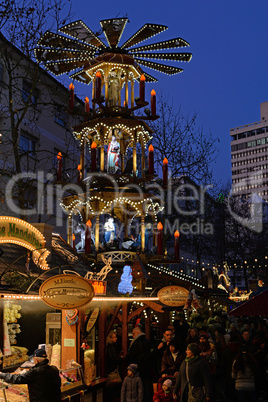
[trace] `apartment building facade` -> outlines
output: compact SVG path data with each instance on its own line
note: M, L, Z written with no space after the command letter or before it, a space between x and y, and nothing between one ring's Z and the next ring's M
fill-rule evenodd
M261 121L256 122L230 129L231 141L231 158L232 180L232 186L233 194L248 197L255 193L265 201L268 201L268 101L260 104Z
M65 217L57 221L57 214L61 214L60 200L55 189L62 187L68 183L76 183L77 167L80 160L80 151L76 140L72 134L72 127L83 121L84 117L68 114L69 98L69 90L48 73L32 61L26 58L22 52L11 44L0 34L0 131L1 135L0 154L0 172L1 176L0 189L0 215L8 215L23 218L30 222L42 222L53 226L55 230L64 233L65 229ZM60 182L57 182L57 156L60 151L62 155L62 176ZM75 109L83 111L84 107L83 103L75 96ZM19 197L24 197L23 205L24 213L21 209L22 203ZM24 181L22 186L18 186L20 178Z

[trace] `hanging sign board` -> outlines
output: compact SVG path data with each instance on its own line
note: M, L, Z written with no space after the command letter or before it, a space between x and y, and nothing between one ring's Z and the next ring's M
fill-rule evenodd
M186 301L188 294L188 290L182 287L178 286L168 286L163 288L159 291L157 295L160 302L168 306L171 306L176 307L184 305Z
M75 275L70 275L65 274L54 276L46 280L41 286L39 290L39 294L42 300L48 305L54 308L61 309L76 309L83 306L87 304L91 301L94 296L94 290L91 284L85 279L79 276Z
M88 332L89 333L94 326L98 317L99 313L99 308L95 308L92 313L87 323L86 328L86 332Z
M32 258L35 264L44 270L49 269L46 259L50 252L45 247L45 239L42 233L36 228L32 225L20 219L14 217L8 216L0 216L0 243L11 243L19 245L31 251L32 251Z

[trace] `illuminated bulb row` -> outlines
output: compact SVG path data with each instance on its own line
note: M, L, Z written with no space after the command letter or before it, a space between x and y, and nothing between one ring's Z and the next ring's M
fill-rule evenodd
M155 30L158 29L158 31L151 35L146 37L146 39L152 38L154 36L168 29L168 27L166 26L154 24L146 24L142 27L130 38L120 47L125 48L127 48L129 43L134 41L132 40L136 37L147 28L147 27L152 28ZM145 37L141 36L141 40L138 40L134 43L128 46L131 47L143 41Z
M143 65L156 71L159 71L165 74L170 75L174 75L179 73L183 71L183 69L166 65L161 65L157 63L144 60L140 59L137 58L138 63ZM169 72L167 72L163 70L163 66L166 70L169 70Z
M183 273L180 275L177 274L177 271L169 270L165 268L161 268L154 266L150 264L146 264L149 266L159 271L159 273L161 273L163 272L170 275L175 277L179 279L186 279L190 281L196 286L201 288L205 288L205 286L201 285L197 282L195 281L193 277Z
M104 62L102 62L96 66L95 64L93 67L90 68L90 66L87 71L88 73L93 74L94 77L96 73L96 72L100 70L102 67L103 65L106 69L107 67L107 65L112 66L113 66L116 68L123 68L121 67L129 68L134 72L135 72L138 77L140 76L140 72L132 65L123 63L117 63L106 61Z
M70 23L60 28L59 31L64 33L69 36L77 40L79 39L77 37L72 35L68 28L70 28L81 25L87 30L91 37L92 36L101 44L99 45L105 46L105 45L93 32L82 20L80 20L73 23ZM78 40L84 43L97 49L99 48L94 45L92 45L85 41L81 39Z
M138 51L145 51L150 50L148 51L159 50L170 49L182 47L189 47L190 45L189 43L184 40L180 38L176 38L174 39L173 39L156 43L149 45L147 45L132 49L129 50L129 52L134 53ZM179 43L179 44L176 43L180 42ZM175 46L173 45L176 44Z
M9 294L0 294L0 298L9 299L15 299L32 300L41 300L41 298L40 296L24 295L19 295L15 294L17 295Z
M86 49L87 47L93 49L91 48L96 48L96 47L87 43L83 41L75 43L74 44L74 40L62 35L56 34L58 33L53 33L49 31L47 31L41 38L38 42L37 45L41 46L50 47L57 47L57 45L55 46L51 45L51 43L42 44L42 41L47 41L52 38L53 39L59 39L64 42L71 43L75 46L77 46L78 45L80 49L78 49L79 50L82 48ZM75 47L74 50L77 50Z
M117 41L116 46L117 47L125 28L126 24L128 21L128 19L126 18L122 19L117 19L115 20L124 22L124 24L122 28L121 27L121 32ZM104 28L103 32L104 31L105 36L108 43L110 44L109 38L108 38L106 34L106 30ZM105 20L105 22L109 24L110 22L111 24L113 20ZM104 21L100 21L100 25L102 26L103 29L103 25L102 22Z
M98 131L99 127L101 126L108 130L109 131L104 133L104 140L107 140L111 130L114 128L118 129L123 132L127 132L130 136L132 141L134 141L134 138L133 131L138 130L137 135L137 142L139 141L139 137L142 137L142 140L144 144L148 142L151 138L149 137L148 139L148 131L144 129L144 127L140 125L133 128L130 128L122 124L118 124L111 126L106 125L108 124L101 123L97 123L95 126L91 127L87 127L83 128L80 132L77 132L73 131L73 135L76 140L80 139L80 145L82 146L85 137L96 131L97 133L94 137L96 136L99 141L101 140L100 137L100 131Z
M134 57L149 58L153 59L166 60L175 61L188 62L192 59L192 55L188 53L154 53L150 54L141 52L135 54Z
M71 75L70 74L70 78L71 78L83 83L87 83L90 84L90 83L92 79L91 80L90 76L88 80L85 78L79 75L82 73L85 73L83 70L83 69L78 72Z

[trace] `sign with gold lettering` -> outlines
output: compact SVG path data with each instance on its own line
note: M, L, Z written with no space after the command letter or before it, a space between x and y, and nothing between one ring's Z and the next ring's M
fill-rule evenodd
M178 286L168 286L163 288L159 291L157 295L160 302L166 305L175 307L184 305L186 301L188 294L188 290L182 287Z
M45 270L49 269L46 259L50 252L45 247L45 238L39 230L29 223L17 218L9 216L0 216L0 243L11 243L19 245L31 251L32 251L32 258L35 264L42 269Z
M65 274L54 276L46 280L41 286L39 290L39 294L43 301L48 305L54 308L61 309L73 309L81 307L87 304L91 301L94 296L94 289L90 283L85 279L79 276L75 275L70 275Z

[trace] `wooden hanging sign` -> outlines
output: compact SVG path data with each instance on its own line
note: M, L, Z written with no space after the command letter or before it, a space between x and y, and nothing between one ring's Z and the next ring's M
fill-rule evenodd
M39 290L39 294L42 300L48 305L55 308L60 309L76 309L83 306L87 304L91 301L94 296L94 289L92 285L87 280L82 277L75 275L70 275L65 274L54 276L46 280L41 286Z
M90 333L89 332L91 331L95 324L99 314L99 309L98 307L94 309L87 323L86 328L86 332Z
M161 289L160 290L157 295L160 302L168 306L176 307L184 305L186 301L188 294L188 290L182 287L178 286L168 286Z

